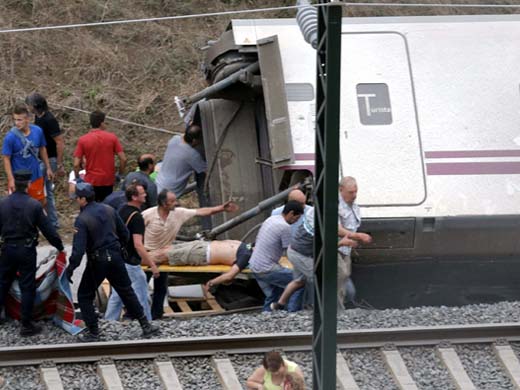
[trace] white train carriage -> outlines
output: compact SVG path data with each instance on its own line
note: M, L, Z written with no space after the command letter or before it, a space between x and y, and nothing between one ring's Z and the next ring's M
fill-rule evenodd
M342 174L356 176L359 186L358 202L365 218L362 229L374 235L373 245L359 250L355 276L362 295L384 306L401 304L384 300L389 290L399 287L406 292L401 302L412 303L418 286L428 287L426 303L458 303L518 298L512 271L519 270L520 200L520 17L516 15L466 16L375 18L345 18L342 25L340 142L341 152L340 170ZM197 117L204 127L207 160L217 159L210 180L211 197L217 201L233 196L241 201L243 210L314 170L316 52L303 38L295 19L232 20L229 30L206 51L206 78L214 85L248 64L259 61L259 72L246 72L234 83L206 96L207 100L199 103ZM260 220L261 216L229 233L237 239Z

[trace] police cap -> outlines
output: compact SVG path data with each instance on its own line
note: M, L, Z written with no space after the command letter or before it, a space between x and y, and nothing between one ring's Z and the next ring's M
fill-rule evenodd
M32 172L30 170L24 169L19 169L14 172L14 177L15 181L24 182L28 182L30 181L32 176Z
M84 182L76 184L76 188L75 193L76 197L84 197L86 198L94 196L94 191L93 186L89 183Z

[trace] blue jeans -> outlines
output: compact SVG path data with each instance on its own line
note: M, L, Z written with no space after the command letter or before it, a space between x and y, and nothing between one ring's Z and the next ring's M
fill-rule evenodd
M129 277L132 283L131 286L135 293L147 319L151 321L151 315L150 306L148 298L148 285L146 276L140 265L131 265L124 263ZM112 290L107 306L104 318L107 320L111 320L116 321L120 319L123 303L120 297L115 289Z
M271 311L270 304L278 301L285 288L293 279L293 271L276 264L270 271L261 273L253 273L256 279L265 296L263 311ZM287 310L291 313L302 309L302 298L304 289L300 288L292 294L287 305Z
M58 230L59 227L58 217L55 204L54 189L54 185L53 181L48 180L45 166L42 163L43 167L43 173L45 181L46 197L46 211L49 219L52 225ZM57 171L57 158L51 157L49 161L51 168L54 173Z

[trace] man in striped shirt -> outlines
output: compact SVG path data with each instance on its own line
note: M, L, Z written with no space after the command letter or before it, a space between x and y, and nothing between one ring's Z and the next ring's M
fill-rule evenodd
M253 272L258 283L265 295L263 311L270 311L270 304L277 301L287 284L292 281L292 271L279 265L279 261L284 251L289 245L291 237L291 225L297 221L303 213L303 205L297 201L289 201L285 206L281 215L270 216L263 224L257 236L255 247L249 263L250 268ZM292 295L288 305L288 311L298 311L301 307L301 292Z

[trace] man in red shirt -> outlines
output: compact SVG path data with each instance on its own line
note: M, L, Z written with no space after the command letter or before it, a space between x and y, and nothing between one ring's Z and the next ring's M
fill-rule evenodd
M90 114L90 122L92 129L86 134L79 138L74 154L74 170L76 179L78 180L82 156L86 158L86 174L84 180L89 183L94 187L96 201L101 202L112 192L116 176L115 171L115 154L119 159L119 175L123 176L127 160L122 147L116 135L112 133L105 131L105 114L100 111L95 111Z

